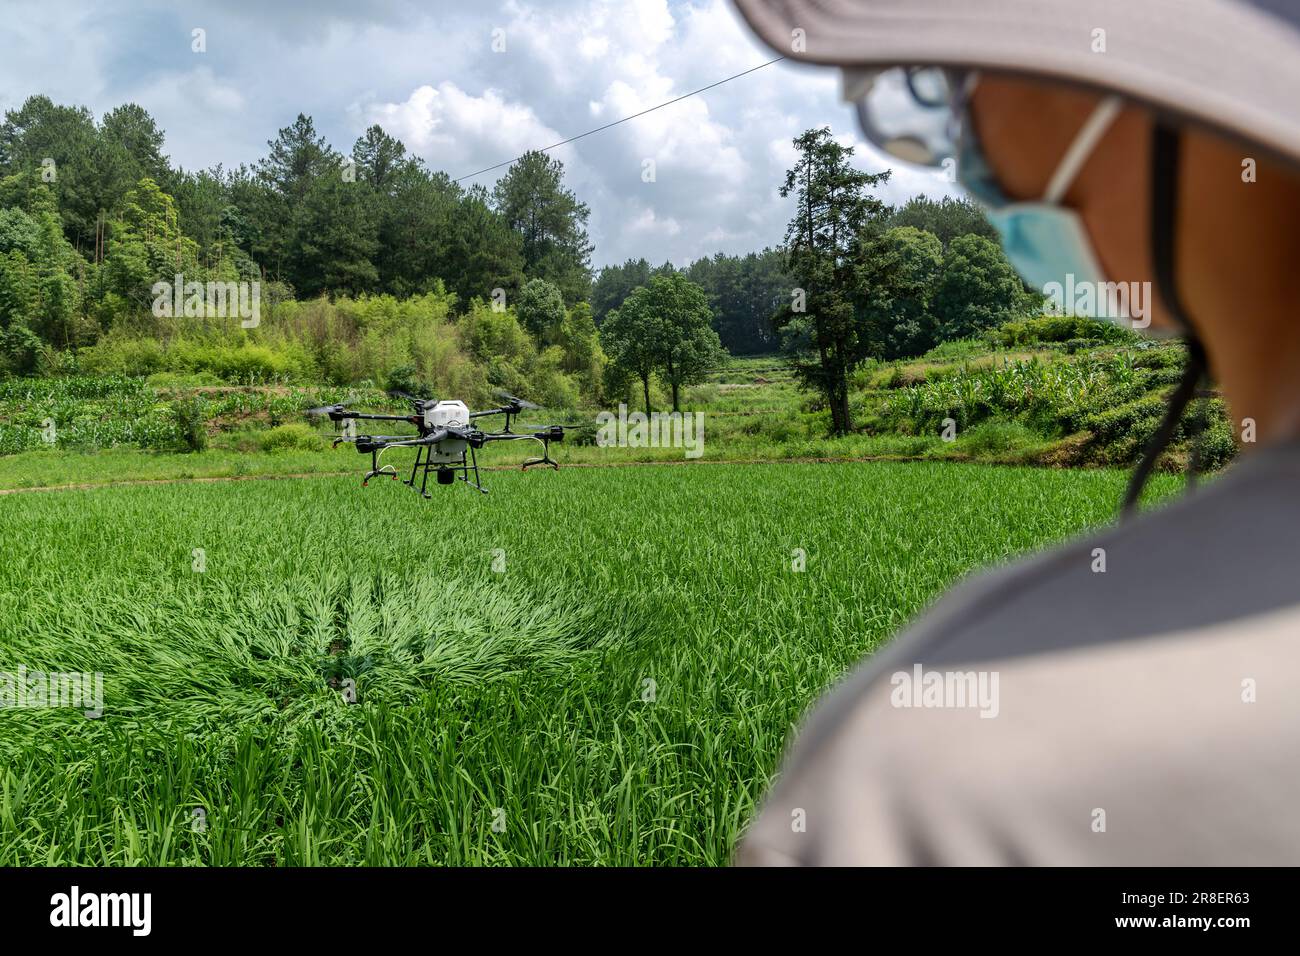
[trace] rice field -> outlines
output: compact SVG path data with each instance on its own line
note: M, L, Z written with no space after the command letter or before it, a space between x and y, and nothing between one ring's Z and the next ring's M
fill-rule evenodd
M933 463L668 466L486 475L491 496L441 487L428 503L394 482L361 489L356 478L112 488L0 496L0 673L102 673L102 716L69 707L0 709L0 865L719 865L727 863L800 713L855 660L870 652L959 575L1111 519L1124 477L1107 471L1051 471Z

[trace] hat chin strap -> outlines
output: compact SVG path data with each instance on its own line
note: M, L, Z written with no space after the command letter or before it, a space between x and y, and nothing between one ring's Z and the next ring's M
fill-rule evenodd
M1104 135L1122 111L1124 103L1120 96L1114 95L1106 98L1099 104L1080 129L1058 165L1045 190L1042 201L1060 205L1067 190L1076 178Z
M1204 348L1178 293L1175 277L1179 168L1182 135L1179 129L1157 119L1153 132L1151 178L1151 244L1154 262L1154 277L1161 299L1170 315L1181 328L1188 347L1188 359L1164 417L1144 448L1142 456L1130 479L1122 507L1122 515L1127 519L1136 513L1139 498L1159 458L1170 442L1199 385L1208 377L1208 363ZM1188 467L1188 485L1194 485L1199 466L1199 428L1193 440Z

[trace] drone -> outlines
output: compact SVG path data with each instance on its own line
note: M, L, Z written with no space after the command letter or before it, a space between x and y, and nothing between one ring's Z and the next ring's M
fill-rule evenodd
M418 452L410 476L402 483L415 490L417 476L420 480L418 491L426 500L432 497L427 488L429 473L434 473L437 484L448 485L460 480L484 494L489 493L481 484L476 452L489 442L508 441L536 441L542 445L542 456L526 458L521 465L523 470L536 465L560 467L549 455L550 443L564 441L563 425L525 426L519 431L512 430L513 421L525 410L540 410L541 406L498 390L497 395L504 400L501 407L472 412L463 401L424 399L399 392L389 393L411 404L410 414L381 414L352 410L343 403L309 409L307 416L326 416L337 425L343 425L344 433L334 439L332 448L344 443L354 444L359 454L371 454L371 467L362 480L363 488L373 478L384 475L398 481L400 475L393 465L380 465L380 456L389 448L414 447ZM359 420L409 423L417 428L417 435L365 435L356 433L355 423ZM475 424L476 420L495 415L504 415L504 426L501 432L486 432Z

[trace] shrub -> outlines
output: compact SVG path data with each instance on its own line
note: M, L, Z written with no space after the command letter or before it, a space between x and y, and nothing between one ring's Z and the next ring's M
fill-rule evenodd
M179 389L218 386L222 384L220 379L210 372L190 373L166 372L159 372L148 377L146 381L149 386L156 389Z
M922 356L923 360L932 361L944 361L968 359L984 354L987 350L985 344L977 339L966 338L947 341L941 343L932 348Z
M426 396L431 393L429 387L418 378L418 372L414 365L400 365L390 370L386 378L386 386L389 391L401 392L418 397Z
M959 446L965 451L975 456L1004 454L1031 446L1041 441L1036 434L1023 424L1015 421L986 421L969 429L959 436Z
M1094 340L1099 343L1116 344L1137 342L1140 336L1132 330L1113 322L1075 316L1042 315L1013 320L989 331L985 337L992 345L1002 347L1025 346L1047 343L1067 343L1073 340Z
M206 415L206 403L201 396L192 395L171 401L170 408L178 430L181 447L187 451L196 452L203 451L207 446Z
M109 336L93 346L82 350L79 357L82 367L88 372L109 375L147 376L163 370L165 366L162 343L152 338L126 338L118 336Z
M323 449L325 442L321 435L306 423L293 423L279 426L271 429L262 435L260 442L263 452L277 452L294 450L307 451L318 451Z
M1137 431L1143 433L1143 437L1153 431L1167 406L1166 399L1157 395L1150 395L1137 400L1087 416L1082 426L1103 441L1113 441Z
M1233 459L1237 451L1237 445L1231 427L1225 418L1220 417L1212 419L1199 438L1200 467L1206 471L1219 469Z

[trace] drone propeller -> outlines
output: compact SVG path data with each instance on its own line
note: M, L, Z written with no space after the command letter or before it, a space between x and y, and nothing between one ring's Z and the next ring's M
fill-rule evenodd
M393 397L402 399L421 409L426 405L436 404L435 400L431 398L419 398L408 393L398 390L389 390L386 394Z
M342 403L306 409L304 413L309 416L322 416L340 413L345 407Z
M570 429L576 429L591 424L590 422L561 422L545 425L537 425L521 426L521 431L543 431L555 427Z
M354 392L349 394L340 402L307 409L303 413L309 416L329 416L331 420L336 422L347 416L342 414L349 410L358 396Z
M523 409L539 410L543 407L529 401L510 394L502 389L494 389L493 394Z

